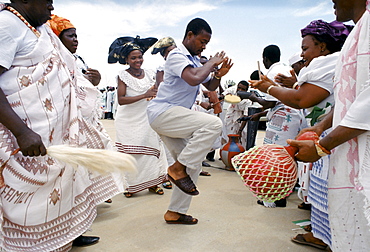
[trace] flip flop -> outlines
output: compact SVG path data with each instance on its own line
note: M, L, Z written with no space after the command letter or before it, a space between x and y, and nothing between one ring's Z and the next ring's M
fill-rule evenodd
M162 186L166 189L172 189L172 185L170 181L165 181L167 182L162 183Z
M193 225L198 223L198 219L191 217L193 216L182 214L180 214L180 217L176 220L165 220L167 224L178 224Z
M321 241L321 240L314 237L313 237L312 233L308 233L304 234L299 234L295 237L291 238L292 241L299 244L311 246L319 249L324 250L327 248L327 245ZM311 239L306 240L304 236L306 235L312 235L312 239L310 236L309 238ZM313 241L308 241L311 240Z
M312 228L311 224L308 225L303 227L303 229L307 232L312 232Z
M200 176L211 176L211 174L209 172L205 171L201 171L200 174Z
M161 187L157 187L153 188L155 187L150 187L149 190L151 192L159 195L163 195L164 193L163 189L159 188Z
M129 198L133 196L133 194L128 192L125 192L123 193L126 198Z
M176 180L172 178L168 173L167 175L168 177L171 182L173 183L181 190L185 193L189 195L195 196L199 194L199 191L197 190L195 185L188 174L186 177Z
M300 209L307 210L311 210L311 204L307 204L304 202L302 202L302 203L298 205L299 210Z

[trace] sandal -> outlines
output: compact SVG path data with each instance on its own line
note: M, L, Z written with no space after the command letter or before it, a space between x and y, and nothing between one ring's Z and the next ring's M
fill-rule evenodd
M278 200L271 203L262 201L263 200L257 200L257 204L262 205L268 208L282 207L286 207L286 198L285 198Z
M128 192L125 192L123 193L126 198L129 198L133 196L133 194Z
M319 239L314 237L312 233L311 232L309 233L303 234L299 234L291 239L292 241L299 244L311 246L320 249L324 250L328 247L327 246L323 241Z
M298 205L299 210L300 209L307 210L311 210L311 204L307 204L304 202L302 202L302 203Z
M169 181L165 181L167 182L162 183L162 186L166 189L172 189L172 183Z
M211 174L209 172L205 171L202 170L199 175L202 176L211 176Z
M307 232L311 232L312 231L312 227L310 223L309 225L304 226L303 229Z
M198 223L198 219L194 218L193 217L189 215L181 214L179 212L180 216L177 220L165 220L167 224L182 224L191 225L196 224Z
M155 194L163 195L164 193L163 189L159 188L161 187L156 186L148 188L150 192L157 193Z
M190 195L195 196L199 194L199 191L197 190L195 185L188 174L186 177L177 180L173 179L168 173L168 176L169 180L173 183L181 190L185 193Z

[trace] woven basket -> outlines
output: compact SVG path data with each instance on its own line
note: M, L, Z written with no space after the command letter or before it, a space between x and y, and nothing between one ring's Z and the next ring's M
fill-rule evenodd
M260 199L267 202L272 202L284 198L290 194L296 183L297 179L297 165L295 161L282 145L271 144L267 144L259 147L254 147L245 152L233 157L231 161L233 166L251 192Z

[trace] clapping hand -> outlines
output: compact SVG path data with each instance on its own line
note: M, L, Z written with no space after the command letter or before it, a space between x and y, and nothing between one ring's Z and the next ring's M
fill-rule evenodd
M286 76L282 74L277 74L275 77L275 82L280 83L283 87L292 88L293 86L297 81L297 79L294 70L290 70L291 76Z
M219 78L227 74L233 65L230 58L226 57L223 62L220 69L219 69L215 72L215 76L219 77Z
M265 75L261 75L261 80L257 81L258 80L249 80L251 87L258 89L262 92L266 93L268 88L271 86L279 86L276 84L266 76Z
M216 66L220 65L222 63L221 68L216 71L215 72L215 76L217 76L219 78L227 74L233 65L232 60L225 56L226 55L224 51L220 52L222 53L216 53L215 56L212 57L211 56L209 61L215 65Z

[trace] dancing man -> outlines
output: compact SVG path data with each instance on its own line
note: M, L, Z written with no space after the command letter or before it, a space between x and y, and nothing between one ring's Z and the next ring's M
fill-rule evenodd
M191 110L192 106L199 91L199 85L203 83L208 90L214 90L219 86L221 77L227 74L232 65L231 60L226 57L224 52L218 53L202 66L198 56L206 47L211 38L212 31L208 23L204 19L194 18L187 26L183 42L176 48L171 51L167 57L164 70L164 80L161 84L156 97L149 103L147 111L151 127L160 135L176 161L168 169L168 177L175 185L168 210L163 217L168 224L196 224L198 220L186 214L191 202L191 196L200 194L195 185L201 169L201 164L204 158L209 151L216 138L221 134L222 123L219 118L211 115ZM211 78L210 73L222 63L221 67Z

